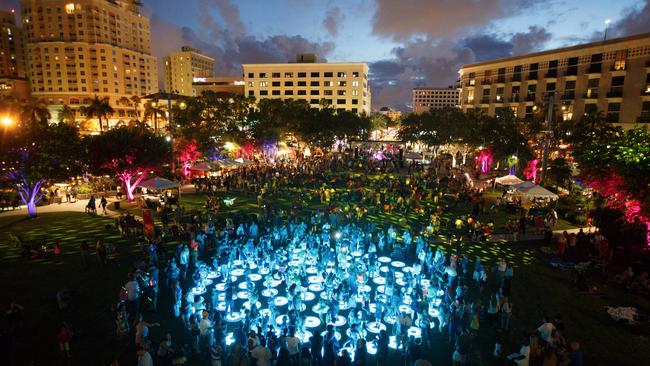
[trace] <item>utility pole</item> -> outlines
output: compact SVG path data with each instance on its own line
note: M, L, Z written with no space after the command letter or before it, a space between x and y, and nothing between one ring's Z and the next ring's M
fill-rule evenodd
M547 116L545 124L545 134L543 152L542 161L542 165L540 179L540 186L544 182L546 175L546 171L548 162L548 158L550 145L550 140L553 135L552 126L552 120L554 115L555 95L555 91L549 95L548 104Z

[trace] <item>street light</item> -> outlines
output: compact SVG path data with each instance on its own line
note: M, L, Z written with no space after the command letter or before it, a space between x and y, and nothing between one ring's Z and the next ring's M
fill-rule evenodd
M14 123L13 122L12 118L8 116L4 116L1 121L2 121L2 124L6 127L7 127Z

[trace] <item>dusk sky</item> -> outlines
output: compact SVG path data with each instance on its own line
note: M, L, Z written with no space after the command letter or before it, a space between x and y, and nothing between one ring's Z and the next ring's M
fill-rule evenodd
M363 61L369 63L372 81L373 109L390 106L407 111L413 86L446 86L455 81L460 64L582 43L602 38L606 20L611 19L607 38L650 31L650 0L596 0L582 1L548 0L333 0L327 1L291 0L145 0L144 13L151 17L153 37L153 54L162 57L186 44L198 48L216 59L216 75L240 75L242 63L283 62L294 59L296 53L311 52L328 61ZM1 0L16 8L19 0Z

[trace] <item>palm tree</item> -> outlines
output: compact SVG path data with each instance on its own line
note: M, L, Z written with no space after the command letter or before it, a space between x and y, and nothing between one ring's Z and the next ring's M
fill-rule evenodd
M153 122L154 132L158 133L157 132L158 128L157 119L159 115L163 121L166 119L165 109L160 105L162 104L155 102L157 101L153 101L146 104L144 114L144 119L153 118Z
M74 125L75 124L75 120L76 114L74 109L67 105L63 105L63 106L58 112L58 118L59 122L65 123L70 125Z
M34 99L29 99L20 106L20 114L21 120L25 122L28 126L41 125L47 125L48 121L51 117L51 115L47 107L47 104L41 99L32 98Z
M99 121L100 132L103 132L103 125L102 118L107 119L108 116L114 114L114 109L110 105L108 96L100 99L97 95L95 98L91 100L88 106L81 107L81 111L87 115L87 117L91 118L96 116Z
M130 99L134 108L133 113L134 111L134 117L138 117L135 119L139 119L139 115L138 112L141 101L141 99L139 96L135 95L132 95Z

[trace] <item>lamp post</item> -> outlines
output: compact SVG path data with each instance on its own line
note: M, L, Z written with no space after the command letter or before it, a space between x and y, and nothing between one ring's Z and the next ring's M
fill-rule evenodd
M13 119L9 116L3 116L1 120L2 124L5 128L11 126L13 123Z
M552 121L554 112L555 98L555 92L549 95L548 105L547 116L545 123L545 132L543 152L541 173L540 180L540 185L543 184L546 174L550 144L550 140L553 134L552 127Z

